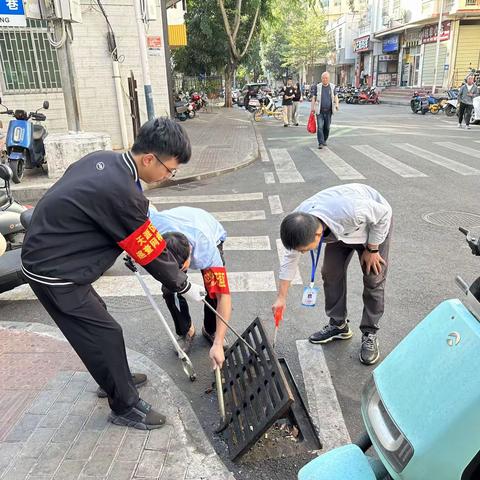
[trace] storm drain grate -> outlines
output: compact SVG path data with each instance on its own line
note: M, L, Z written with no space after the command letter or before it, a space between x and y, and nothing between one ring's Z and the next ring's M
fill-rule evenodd
M225 380L224 389L225 406L227 415L226 422L225 438L229 448L230 458L233 460L247 451L276 420L285 416L289 411L294 398L283 370L271 347L259 318L257 317L241 336L257 351L260 359L256 358L239 339L227 350L222 371Z
M444 227L451 227L455 228L462 227L469 229L476 227L480 227L480 215L466 212L452 211L437 211L439 212L434 212L423 215L423 219L427 222L434 225Z

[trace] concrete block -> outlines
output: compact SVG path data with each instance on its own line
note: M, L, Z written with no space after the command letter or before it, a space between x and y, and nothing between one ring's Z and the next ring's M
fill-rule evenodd
M149 450L145 450L138 465L136 472L136 477L149 477L158 478L159 475L164 464L166 455L158 451Z
M4 478L11 480L24 480L32 468L36 461L36 459L32 458L18 457L9 469L6 474Z
M81 472L86 461L80 460L64 460L61 464L56 473L53 480L77 479Z
M48 178L60 178L68 167L73 163L88 154L95 151L111 149L111 139L109 135L103 133L99 133L79 132L81 133L63 134L57 134L49 135L45 140L46 157L48 169Z
M65 458L75 460L87 460L90 456L95 447L100 436L100 432L96 431L82 431L68 452Z
M45 415L39 426L46 428L54 428L59 427L65 418L72 406L72 402L55 402L50 410L46 416Z
M37 428L33 433L26 443L24 444L24 448L21 454L22 458L38 458L41 454L45 447L56 430L55 428Z
M41 415L35 415L26 413L20 419L14 426L6 438L5 442L25 442L32 434L39 423L44 417Z
M117 458L113 463L109 474L107 478L109 480L131 480L136 465L136 461L120 461L119 462Z
M99 475L106 475L115 457L116 450L110 446L105 446L99 445L91 457L86 464L83 473L88 476Z
M141 454L145 439L139 436L127 434L119 450L116 460L121 461L137 461Z
M68 444L49 444L43 452L39 458L38 461L31 471L31 476L52 476L60 464L63 458L68 447Z
M86 420L86 416L80 416L68 415L63 423L52 438L51 442L54 443L72 442L75 438L79 432Z
M59 390L44 390L35 398L34 402L29 409L27 413L38 414L46 414L54 403L59 394Z

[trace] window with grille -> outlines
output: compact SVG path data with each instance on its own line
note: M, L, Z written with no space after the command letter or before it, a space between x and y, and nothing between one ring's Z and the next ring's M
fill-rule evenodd
M60 89L61 83L57 55L55 50L48 41L48 31L46 22L39 20L27 19L27 27L12 27L0 29L0 54L2 77L2 89L4 93L32 93Z

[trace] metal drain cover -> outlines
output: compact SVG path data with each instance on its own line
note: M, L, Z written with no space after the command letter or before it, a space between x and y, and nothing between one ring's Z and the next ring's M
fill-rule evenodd
M439 211L426 214L421 217L427 222L431 224L443 227L451 227L455 228L462 227L469 229L475 227L480 227L480 215L466 212L454 211Z

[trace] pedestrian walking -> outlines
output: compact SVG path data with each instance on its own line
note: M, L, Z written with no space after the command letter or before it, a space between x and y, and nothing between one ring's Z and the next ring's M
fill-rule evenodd
M300 86L300 85L297 81L295 88L293 102L292 116L294 125L297 126L299 125L298 116L299 118L299 109L300 103L302 100L302 94Z
M470 130L470 120L472 112L473 106L473 99L480 94L478 86L474 82L474 75L470 75L467 76L465 85L464 83L459 90L458 98L459 104L459 111L458 115L459 121L458 127L462 129L462 121L465 120L466 128Z
M366 185L353 183L325 189L305 201L292 213L286 216L282 222L280 229L281 240L287 251L281 263L279 276L280 280L278 296L272 307L273 312L285 308L288 291L297 269L301 253L310 252L312 263L311 283L309 287L305 287L302 302L306 306L314 306L318 289L314 287L315 275L322 247L325 243L325 252L322 270L323 287L325 298L325 310L330 322L322 329L309 337L310 343L321 344L336 340L352 338L347 312L347 268L354 253L358 254L363 273L363 313L360 325L362 340L359 357L362 364L371 365L377 362L380 356L377 335L380 320L384 312L384 292L388 266L388 259L392 220L392 208L379 192Z
M328 72L324 72L321 77L321 82L314 87L312 94L311 107L311 111L316 114L317 124L317 132L318 148L321 149L325 146L329 136L332 116L339 108L339 99L335 92L335 85L330 82L330 76Z
M283 113L284 127L287 127L292 124L293 101L295 94L295 88L294 90L292 79L288 79L287 84L283 91L282 106L283 104Z
M159 230L166 242L168 248L172 253L183 271L192 270L201 270L207 295L206 300L225 320L229 321L231 314L231 299L223 251L223 245L227 237L227 233L221 224L207 211L197 208L184 206L162 211L150 210L150 217L154 226ZM187 354L191 349L196 332L190 316L188 303L182 294L172 291L165 285L162 289L165 301L174 321L176 333L180 338L180 344ZM213 363L213 367L222 365L224 358L223 350L225 336L227 328L221 320L216 318L215 314L205 304L204 309L204 321L202 329L202 334L212 346L209 355Z
M49 189L36 206L22 247L22 270L35 294L76 352L92 376L108 397L111 413L108 419L114 424L134 427L143 430L159 428L165 424L166 418L138 396L137 386L146 382L146 375L131 373L128 365L122 328L109 313L104 302L91 286L114 262L124 252L170 290L181 294L191 300L202 301L205 289L190 282L173 255L166 247L166 242L148 217L148 201L141 190L139 180L149 183L157 182L175 176L178 166L188 162L191 155L191 147L187 135L179 125L167 118L159 118L149 121L141 127L130 152L121 153L105 151L91 153L70 166L62 177Z

